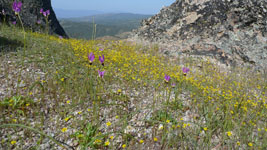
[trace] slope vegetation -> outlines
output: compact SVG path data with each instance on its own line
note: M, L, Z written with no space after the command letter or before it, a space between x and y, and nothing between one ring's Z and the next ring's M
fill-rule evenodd
M60 149L64 148L69 149L211 149L267 149L267 113L266 92L267 88L266 75L243 68L220 68L208 60L204 61L193 57L165 57L159 54L157 46L146 47L132 43L120 41L87 41L71 39L63 39L38 33L26 32L25 36L19 28L2 26L0 34L0 108L0 135L1 139L0 149Z

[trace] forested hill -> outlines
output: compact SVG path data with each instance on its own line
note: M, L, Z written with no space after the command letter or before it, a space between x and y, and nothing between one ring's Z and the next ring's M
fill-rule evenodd
M139 27L142 20L150 17L150 15L133 14L129 13L121 13L113 14L109 13L111 14L103 14L91 16L76 18L72 18L60 19L60 22L63 27L66 31L70 37L77 38L91 39L92 37L93 30L93 26L94 22L97 26L96 27L96 37L111 36L116 36L124 32L129 32Z

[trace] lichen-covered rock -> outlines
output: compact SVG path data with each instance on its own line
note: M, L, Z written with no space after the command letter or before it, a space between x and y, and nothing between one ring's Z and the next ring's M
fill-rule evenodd
M171 6L165 7L156 15L142 22L142 26L134 33L134 39L144 40L152 42L163 43L169 45L173 45L172 53L184 52L197 55L209 55L213 56L227 64L250 64L267 68L267 0L176 0Z
M46 23L45 18L40 12L41 8L45 10L50 10L49 21L50 21L49 26L49 33L52 34L56 34L64 37L68 37L67 36L64 30L59 23L53 10L51 4L51 0L19 0L23 3L20 15L24 26L29 28L33 30L33 31L37 31L41 29L42 27L43 29L46 27ZM12 3L15 1L11 0L0 0L0 22L3 22L5 17L5 21L9 24L11 24L11 22L15 21L19 24L18 16L17 18L12 8ZM2 11L2 10L4 10L4 15Z

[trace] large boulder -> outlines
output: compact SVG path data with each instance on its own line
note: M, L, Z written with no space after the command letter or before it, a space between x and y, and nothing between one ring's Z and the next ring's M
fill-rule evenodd
M50 10L49 21L49 33L52 34L56 34L64 37L68 37L64 30L59 23L53 10L51 4L51 0L19 0L23 3L22 8L20 14L24 26L29 28L35 31L37 31L46 27L46 23L45 18L40 12L40 11L43 7L44 10ZM0 0L0 22L4 22L4 16L6 19L6 23L11 24L11 22L16 21L19 23L18 16L17 18L12 8L13 0ZM3 16L2 10L4 10L5 14Z
M144 40L152 42L162 43L167 45L171 45L169 50L172 54L179 53L189 53L193 55L209 55L218 59L228 64L248 64L267 68L267 0L176 0L171 6L162 8L162 10L156 15L148 19L143 21L141 26L134 34L134 39Z

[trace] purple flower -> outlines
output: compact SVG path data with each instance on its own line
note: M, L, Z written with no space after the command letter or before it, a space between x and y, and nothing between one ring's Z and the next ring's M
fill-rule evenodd
M103 78L105 71L100 71L98 70L99 77Z
M61 36L58 37L61 39L63 39L63 37Z
M44 11L43 14L46 18L47 14L46 11L45 13Z
M182 70L184 74L187 74L189 72L189 68L183 67L183 69Z
M44 12L42 7L40 10L41 15L43 12Z
M42 8L41 7L40 13L44 15L42 16L45 16L46 17L50 15L50 10L43 11L45 10Z
M99 56L99 60L103 66L104 62L104 55L101 56L103 57Z
M18 2L14 1L13 4L13 10L14 10L16 14L20 12L21 11L22 3L23 2Z
M101 48L98 50L102 51L105 49Z
M2 14L5 15L5 11L6 10L2 9Z
M170 76L166 75L165 76L165 82L168 83L170 79Z
M47 17L48 16L50 15L50 10L46 10Z
M12 24L15 25L16 25L16 21L13 21Z
M89 56L88 54L88 59L90 64L92 64L93 60L94 62L95 57L93 53L91 52Z
M176 85L175 83L172 83L172 84L173 89Z
M41 20L37 20L37 24L41 24Z

